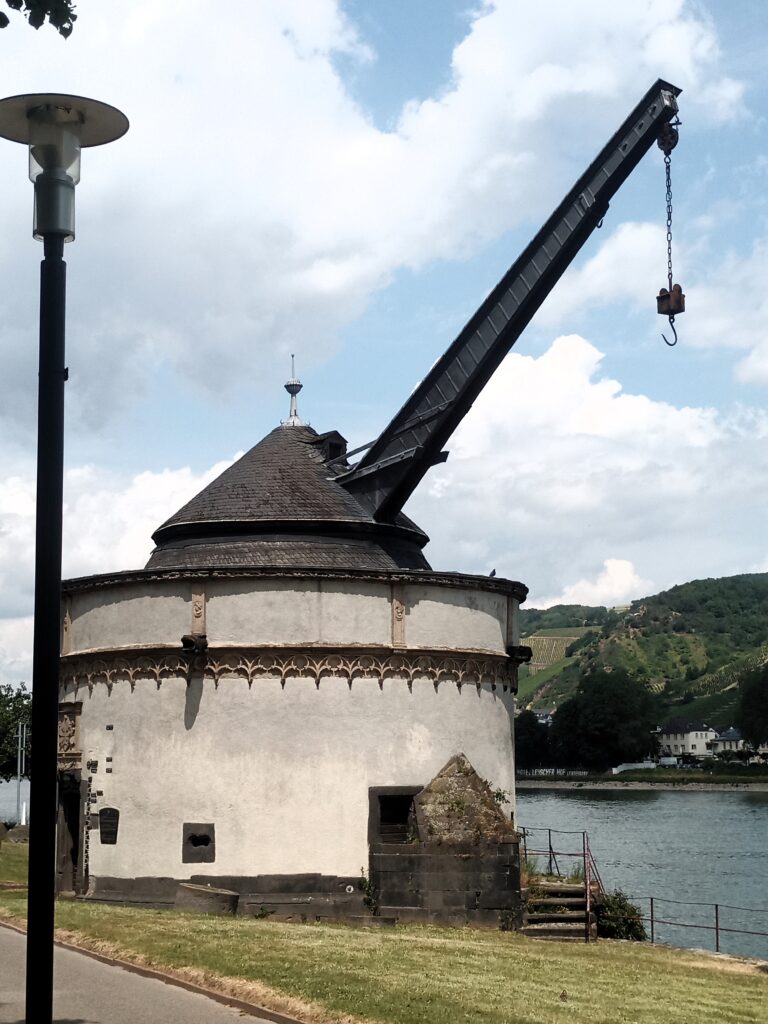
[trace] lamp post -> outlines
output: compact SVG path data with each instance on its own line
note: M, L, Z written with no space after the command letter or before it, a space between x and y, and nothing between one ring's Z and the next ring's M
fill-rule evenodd
M26 997L26 1024L49 1024L52 1020L53 980L53 947L57 814L57 747L59 687L64 404L65 362L65 303L66 265L63 259L63 244L75 238L74 193L80 174L80 148L105 144L124 135L129 122L119 110L94 100L57 94L34 94L0 99L0 137L29 146L29 175L34 184L34 237L44 242L44 258L41 264L35 579L32 712L31 723L36 750L31 773L30 803L36 811L30 819L30 838Z

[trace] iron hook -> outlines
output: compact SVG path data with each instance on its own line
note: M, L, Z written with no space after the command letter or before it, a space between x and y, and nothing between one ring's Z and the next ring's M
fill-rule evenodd
M669 323L674 336L674 341L669 341L662 332L662 337L664 341L669 347L673 347L677 344L678 340L676 330L674 324L674 316L669 316Z

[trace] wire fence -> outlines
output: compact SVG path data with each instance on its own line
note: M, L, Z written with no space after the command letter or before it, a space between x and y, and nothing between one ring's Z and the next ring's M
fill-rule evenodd
M715 952L723 952L724 939L731 936L746 936L752 939L768 939L768 908L735 906L727 903L679 900L649 895L641 896L629 893L628 898L638 905L651 942L687 946L679 941L683 929L689 929L693 934L710 936ZM524 862L528 871L562 879L584 882L586 891L594 890L602 896L605 890L586 832L524 827L520 829ZM751 955L768 956L768 941L761 943L757 941ZM747 952L732 948L731 952ZM684 906L685 911L673 909Z

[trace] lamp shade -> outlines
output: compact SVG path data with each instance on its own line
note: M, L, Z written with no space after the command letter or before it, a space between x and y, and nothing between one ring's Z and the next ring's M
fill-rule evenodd
M58 108L66 115L74 114L80 121L80 145L84 148L102 145L116 140L126 133L129 127L129 121L123 113L113 106L89 98L60 94L40 93L8 97L0 101L0 137L23 144L30 144L30 114L37 109L45 107Z
M75 218L74 189L80 178L80 148L105 144L121 137L128 130L129 122L123 113L108 104L83 97L47 93L16 96L0 100L0 137L29 146L29 175L35 186L34 237L41 239L49 234L62 235L67 242L74 239Z

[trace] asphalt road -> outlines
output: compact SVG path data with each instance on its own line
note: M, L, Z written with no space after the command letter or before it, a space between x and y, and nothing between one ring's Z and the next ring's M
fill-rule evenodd
M55 956L54 1020L60 1024L225 1024L263 1020L195 993L103 963L73 951L56 947ZM26 937L7 928L0 927L0 1024L24 1024L25 1016L24 1002Z

